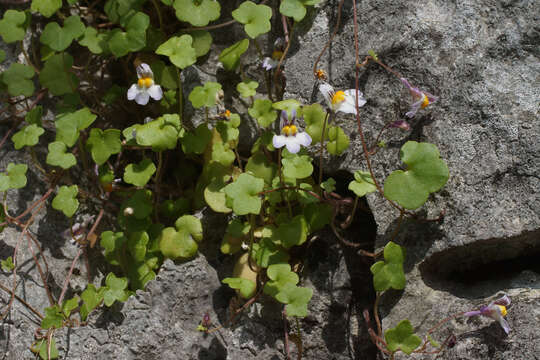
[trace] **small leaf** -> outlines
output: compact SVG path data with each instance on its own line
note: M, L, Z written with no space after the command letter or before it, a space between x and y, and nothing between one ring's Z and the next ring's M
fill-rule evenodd
M108 129L104 131L97 128L92 128L86 146L90 150L92 158L96 164L101 165L107 161L111 155L118 154L121 150L120 130L116 129Z
M198 246L197 244L187 230L182 229L181 231L178 231L174 228L168 227L163 229L159 237L159 246L163 255L174 260L186 260L193 257L197 254Z
M206 26L211 21L213 21L219 18L221 7L219 2L211 0L199 0L195 1L191 0L175 0L173 5L176 11L177 18L182 21L188 22L194 26Z
M307 5L313 5L317 4L320 0L283 0L280 5L280 13L284 15L289 17L293 17L296 22L301 21L305 16L307 11L305 7Z
M288 100L283 100L275 103L272 105L274 109L281 110L285 110L289 115L290 116L291 115L293 110L297 111L300 107L300 103L297 100L293 99L286 99Z
M55 125L57 130L56 141L60 141L69 147L73 146L79 138L79 132L90 126L95 120L97 116L91 113L87 107L74 112L65 114L55 120Z
M148 233L145 231L138 231L130 234L128 240L127 244L127 248L129 252L132 256L134 260L139 262L144 261L146 254L147 249L147 245L150 239Z
M8 70L2 73L2 82L6 84L8 89L8 93L12 96L17 96L22 95L27 97L31 96L34 92L34 84L31 79L34 77L35 73L34 69L32 67L17 63L12 63Z
M83 38L79 40L79 44L88 48L89 51L97 55L108 52L109 48L107 42L107 34L100 32L96 29L92 27L86 27Z
M46 163L53 166L58 166L64 169L67 169L73 166L77 163L75 156L71 153L66 153L67 147L63 142L58 141L48 144L48 154L46 159Z
M102 288L98 292L93 284L88 284L86 289L82 292L81 297L83 303L80 310L81 318L82 321L86 321L88 314L100 304L103 299L104 288Z
M209 51L213 40L210 32L201 30L198 31L189 32L193 39L192 45L195 50L196 56L199 57L206 55Z
M45 63L44 66L39 75L39 80L43 87L48 88L53 95L62 95L75 92L78 87L79 81L76 75L70 72L73 62L73 57L65 53L52 55Z
M257 152L249 158L248 162L246 165L245 170L255 176L264 180L266 184L271 184L272 180L275 176L277 171L277 167L275 163L269 161L267 157L261 152Z
M287 222L280 224L275 233L273 238L280 241L280 242L284 248L288 249L293 246L297 246L303 244L307 240L308 230L307 221L303 215L298 215L294 217L294 218Z
M168 89L178 89L178 83L176 69L174 66L166 66L163 61L159 60L152 63L151 66L154 74L155 82Z
M195 63L196 61L196 51L192 46L193 40L190 35L183 35L179 37L173 37L169 38L166 42L160 45L155 52L156 54L168 56L171 62L179 68L183 69Z
M375 61L376 61L380 60L378 59L378 55L376 54L374 50L370 49L368 52L368 55L372 57Z
M385 339L387 343L388 349L392 352L396 352L398 349L409 355L423 342L414 332L414 330L409 320L402 320L395 328L387 330L385 333Z
M358 197L362 197L369 193L373 192L377 189L373 180L370 173L365 171L357 170L354 174L355 180L351 181L348 186L349 190L353 191Z
M2 270L5 272L12 272L15 267L14 262L13 264L12 256L9 256L7 259L3 260L0 261Z
M304 120L306 124L306 131L310 136L312 138L312 142L315 143L320 142L322 134L325 117L327 116L321 105L317 103L301 107ZM325 130L325 133L328 134L328 126ZM325 139L328 138L326 134Z
M37 144L39 140L39 137L43 134L45 130L35 124L33 124L24 127L19 131L12 136L12 140L14 144L15 149L20 149L25 146L33 146Z
M85 27L78 15L73 15L64 20L64 27L60 27L57 22L49 22L45 27L40 37L40 42L48 46L54 50L60 52L68 48L73 41L83 35L85 31Z
M249 108L248 112L250 116L256 119L260 126L264 128L268 127L275 121L277 117L277 113L272 107L272 101L265 99L256 99L254 102L253 107Z
M409 141L402 146L400 153L400 158L407 166L407 171L397 170L391 173L385 181L384 188L384 195L389 199L397 202L406 209L416 209L423 205L427 200L430 193L437 191L445 185L449 176L448 166L440 157L439 151L435 145L428 143L420 143L413 141Z
M258 5L250 1L244 1L237 9L232 12L233 18L239 22L245 25L244 28L249 37L253 39L262 34L269 32L271 28L270 19L272 16L272 11L270 7L265 5Z
M265 268L271 265L276 264L284 263L288 262L290 256L282 247L274 243L271 239L267 238L263 238L260 242L253 244L253 251L255 260L258 266Z
M63 324L63 316L60 307L57 305L45 308L45 316L41 322L41 328L44 329L54 328L58 329L62 328Z
M331 193L331 192L335 191L336 187L335 186L336 183L334 179L332 178L328 178L327 180L321 183L320 187L326 191L326 192Z
M205 82L204 87L200 86L196 86L189 95L189 99L195 108L207 107L211 107L215 105L217 100L217 94L222 88L221 84L214 82Z
M138 126L136 129L136 140L138 145L145 146L151 146L153 151L171 150L176 148L178 139L181 134L181 122L178 114L164 114L164 115L143 125Z
M267 275L270 280L266 283L263 289L264 293L274 297L288 284L295 286L299 281L299 277L295 272L291 271L291 266L287 263L282 263L280 264L274 264L269 266L267 270Z
M2 20L0 20L0 33L5 43L10 43L23 40L26 32L27 13L10 9L5 11Z
M202 123L193 131L185 132L181 142L184 153L189 154L189 153L202 154L206 148L212 137L212 133L211 132L206 124Z
M311 233L322 229L329 224L332 219L333 215L333 210L331 206L327 204L315 202L316 203L311 203L305 206L303 213L308 225L309 233ZM312 195L311 198L315 198Z
M113 265L121 265L118 259L123 256L122 248L127 241L127 238L125 237L123 232L118 232L114 233L111 231L106 231L101 234L100 244L105 250L104 255L108 262Z
M39 13L48 18L55 14L57 10L59 10L62 6L62 0L32 0L31 9L33 11L39 12Z
M236 69L240 63L240 56L248 49L249 45L249 39L244 39L237 42L231 46L223 50L220 54L218 59L223 65L226 70L231 71Z
M254 81L243 81L245 82L238 83L236 88L242 97L247 98L248 98L255 95L256 94L256 90L259 85L258 82Z
M122 204L122 212L128 207L133 209L133 214L130 216L138 219L144 219L148 217L151 213L153 209L152 196L152 191L145 189L139 189L130 197ZM137 231L136 229L131 231Z
M259 214L261 208L262 202L258 194L264 189L264 182L262 179L256 178L249 174L243 173L231 184L227 185L224 189L224 191L227 196L227 206L231 207L237 215Z
M193 239L198 242L202 241L203 237L203 232L201 220L191 215L184 215L176 220L175 226L178 231L185 231L192 236Z
M114 273L109 273L106 278L106 285L107 289L104 291L103 296L104 304L109 307L116 301L123 302L127 300L130 294L126 289L128 284L127 278L117 278Z
M29 124L34 124L40 126L41 126L41 119L43 112L43 107L38 105L28 112L25 116L25 121Z
M73 310L77 308L79 304L79 300L78 296L76 296L70 299L66 300L65 300L62 306L62 311L65 317L68 318Z
M79 202L76 198L78 193L78 189L77 185L67 186L64 185L60 187L57 194L52 202L52 207L57 210L62 212L68 217L72 217L78 208Z
M17 189L25 187L27 182L26 173L28 168L26 164L20 164L8 163L7 170L6 174L0 173L0 193L9 189Z
M311 162L311 158L307 155L300 155L294 154L290 157L283 157L282 160L283 168L283 172L284 176L288 178L301 179L309 177L313 171L313 166Z
M327 144L327 149L330 154L335 155L341 155L349 146L350 141L349 138L340 127L336 126L330 126L328 130L328 138L329 142Z
M391 241L384 247L384 261L379 261L372 265L370 269L373 275L373 282L375 290L379 292L387 290L391 288L398 290L404 289L406 282L403 266L404 256L403 249L398 245Z
M141 187L146 185L156 171L156 167L152 161L145 157L142 161L137 164L130 164L126 166L123 177L125 182L137 186Z
M229 278L229 277L222 280L222 283L229 285L230 288L239 290L239 293L242 298L247 299L251 298L255 294L256 288L256 284L252 281L248 279L240 278Z
M309 288L301 287L296 286L291 284L288 284L281 289L281 291L274 297L280 302L286 304L285 311L288 316L292 316L303 317L307 316L307 306L313 295L313 290Z

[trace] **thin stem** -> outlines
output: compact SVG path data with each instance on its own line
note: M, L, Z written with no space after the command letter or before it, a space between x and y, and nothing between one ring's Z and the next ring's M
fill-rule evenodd
M313 68L313 72L316 78L317 76L318 64L323 55L330 45L338 30L340 25L341 17L342 5L343 7L344 0L341 0L338 5L337 21L333 32L330 37L328 41L325 45L323 49L318 56L314 64Z
M287 319L285 309L285 305L282 312L283 323L284 327L284 330L285 348L287 360L290 360L290 354L289 341L287 323Z
M164 32L164 28L162 16L159 6L159 5L157 2L157 0L152 0L152 2L156 10L158 17L160 29L163 33Z
M254 272L258 272L256 268L252 264L252 259L253 249L254 239L255 219L253 214L250 214L249 217L250 226L249 233L249 237L250 241L249 250L248 265L250 269Z
M154 202L154 216L157 224L158 223L159 223L158 211L159 197L160 183L163 163L163 151L159 151L158 154L158 165L154 179L155 184L154 185L154 191L155 195Z
M323 163L324 142L327 122L330 113L331 112L327 111L323 124L320 142L319 159L319 186L322 182L323 170L322 162Z
M44 318L42 314L41 314L23 299L17 295L15 294L14 296L16 300L17 300L23 304L24 305L37 316L41 319L43 319ZM0 283L0 289L1 289L9 293L12 291L4 285Z
M179 109L178 113L180 118L181 124L183 123L183 92L181 76L181 72L179 68L176 68L178 85L178 101Z
M51 306L54 305L54 300L47 284L47 278L41 267L41 266L36 256L31 244L31 238L27 236L27 242L33 258L44 286L49 302Z
M381 296L381 292L377 292L373 310L374 312L374 316L376 323L378 336L381 336L382 334L382 328L379 316L378 309L379 304Z
M47 173L39 163L36 153L33 147L30 147L30 150L31 158L34 163L34 164L36 167L42 174L47 175Z

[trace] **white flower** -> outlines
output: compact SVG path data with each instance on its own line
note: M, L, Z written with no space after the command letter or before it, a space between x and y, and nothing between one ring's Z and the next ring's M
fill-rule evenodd
M464 316L470 317L479 315L489 317L499 322L504 331L508 334L510 332L510 328L507 321L503 318L507 315L507 306L509 306L511 302L509 297L505 293L505 295L486 306L482 306L479 310L471 311L464 313Z
M153 77L153 73L149 65L145 63L141 63L136 69L138 77L137 83L132 85L127 92L127 96L128 100L134 100L140 105L146 105L151 97L155 100L159 100L162 98L163 94L162 90L160 86L154 83Z
M355 114L357 113L355 103L356 103L355 94L355 89L351 89L343 91L335 91L333 87L326 82L321 82L319 86L319 90L322 94L329 107L335 112L341 112ZM366 100L363 96L362 92L358 91L358 107L365 106Z
M284 145L290 153L299 153L301 146L307 147L311 144L312 140L310 136L305 132L300 132L295 124L294 126L296 112L293 109L291 116L291 121L288 120L287 112L283 110L281 114L280 129L281 135L273 135L273 146L276 148L282 148Z

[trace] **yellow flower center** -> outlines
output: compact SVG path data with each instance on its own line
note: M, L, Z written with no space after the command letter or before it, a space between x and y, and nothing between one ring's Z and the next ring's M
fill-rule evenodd
M231 114L232 113L228 110L224 110L226 111L223 113L223 116L227 117L225 118L230 118Z
M149 88L150 87L153 85L153 79L149 77L138 78L138 86L141 87Z
M421 106L422 110L423 109L429 105L430 103L428 98L425 94L421 94L423 95L423 100Z
M281 59L282 55L283 57L283 52L279 50L274 50L272 54L272 59L277 60Z
M334 106L337 103L343 102L345 99L345 93L342 91L337 91L333 96L331 101Z
M294 125L287 125L282 128L282 134L286 136L295 136L297 132L297 127Z
M501 311L501 314L503 317L507 315L507 310L505 306L499 305L498 305Z

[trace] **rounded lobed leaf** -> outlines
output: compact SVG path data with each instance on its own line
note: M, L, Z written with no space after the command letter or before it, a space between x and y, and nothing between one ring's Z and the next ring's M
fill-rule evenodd
M44 66L39 75L39 80L43 87L48 88L53 95L62 95L75 92L78 87L79 81L76 75L70 72L73 62L73 57L65 53L54 55L48 58L44 65Z
M150 158L145 158L137 164L131 164L127 165L125 169L123 178L125 182L137 186L141 187L146 185L156 171L156 167Z
M121 142L120 138L121 134L120 130L116 129L108 129L104 131L98 128L94 128L90 130L90 135L85 146L90 150L92 158L96 164L101 165L107 161L111 155L118 154L121 150Z
M349 138L341 128L337 126L330 126L328 130L328 138L329 142L327 144L327 149L330 154L335 155L341 155L349 146L350 142Z
M249 80L245 80L244 82L238 83L236 88L242 97L247 98L248 98L255 95L256 94L256 90L259 85L258 82Z
M414 330L409 320L402 320L395 328L387 330L385 333L385 339L387 343L389 350L393 352L400 350L409 355L423 342L414 332Z
M243 173L233 183L226 186L223 191L224 191L227 197L227 206L232 208L237 215L259 214L261 208L262 202L258 194L264 189L264 180L255 177L247 173Z
M26 173L29 167L25 164L19 164L9 163L6 170L7 170L5 174L0 174L0 192L5 191L9 189L16 189L23 188L27 182Z
M15 149L20 149L25 146L33 146L37 144L39 140L39 137L43 134L45 130L39 126L35 124L30 125L26 126L12 136L12 140L14 144Z
M188 22L194 26L206 26L211 21L213 21L219 18L221 7L218 1L208 0L175 0L173 5L176 11L177 18L182 21Z
M320 142L322 134L325 117L328 115L323 109L321 105L317 103L301 107L304 120L306 124L306 131L310 136L312 138L312 142L315 143ZM328 135L328 127L325 130L326 135L325 138L326 139Z
M406 209L415 209L423 205L427 200L430 193L437 191L445 185L449 177L449 171L447 165L440 157L439 151L435 145L428 143L420 143L413 141L409 141L402 146L400 153L401 160L407 165L407 171L397 170L391 173L385 181L384 186L384 195L389 199L395 201Z
M262 34L269 32L271 28L270 19L272 16L272 11L270 7L265 5L258 5L250 1L244 1L237 9L232 12L233 18L239 22L245 25L244 28L249 37L253 38L253 39Z
M183 35L179 37L173 37L169 38L166 42L160 45L156 50L156 54L168 56L171 62L179 68L183 69L195 63L196 61L196 52L192 45L193 41L192 37L189 35Z
M354 174L354 180L349 183L348 188L352 191L359 197L365 196L367 194L373 192L377 189L373 180L370 173L365 171L357 170Z
M196 86L189 95L189 99L192 104L195 108L207 107L211 107L215 105L217 101L218 97L217 98L218 93L222 88L221 84L214 82L207 82L202 86Z
M159 246L161 251L164 256L175 260L181 259L185 260L191 258L197 254L198 246L188 231L184 230L178 231L175 228L169 227L164 229L163 229L159 237Z
M238 290L241 297L245 299L249 299L254 295L256 290L256 286L255 282L247 279L241 278L226 278L222 280L222 283L229 285L230 288Z
M220 54L218 59L223 65L226 70L231 71L236 69L240 63L240 56L248 49L249 45L249 39L244 39L237 42L231 46L223 50Z
M0 33L5 43L10 43L23 40L26 32L26 26L27 16L25 12L10 9L5 11L3 18L0 21Z
M53 166L57 166L62 168L67 169L73 166L77 163L75 156L71 153L66 152L67 147L64 143L59 141L56 141L48 144L48 154L46 159L46 163Z
M260 126L264 128L268 127L275 121L277 117L277 113L272 107L272 101L265 99L256 99L253 104L253 105L248 111L249 115L256 119Z
M57 210L62 212L68 217L72 217L78 208L79 203L76 197L78 193L78 189L77 185L67 186L64 185L60 187L57 194L52 202L52 207Z
M8 89L8 93L12 96L17 96L21 95L29 97L34 93L34 84L31 79L34 77L35 73L34 69L32 67L17 63L12 63L8 70L7 70L1 74L1 78L2 82L6 84Z

